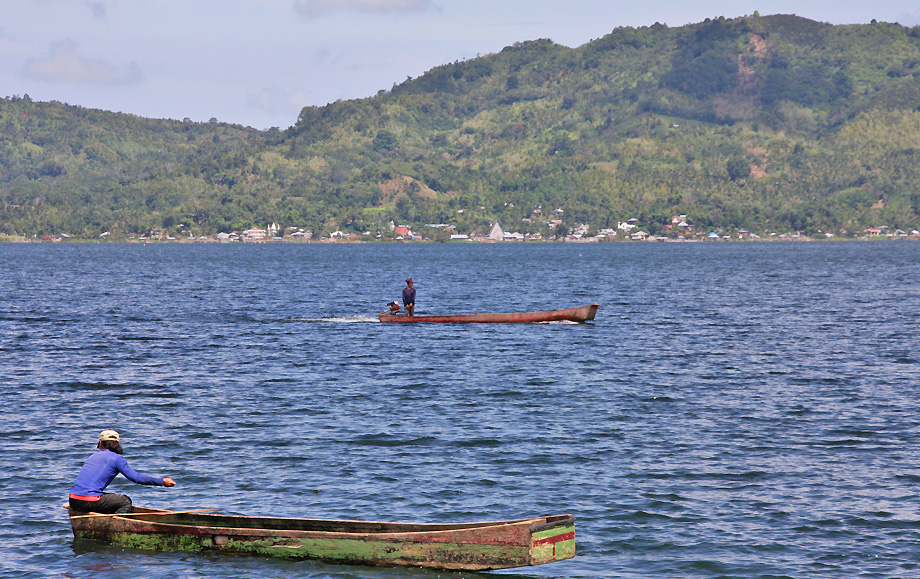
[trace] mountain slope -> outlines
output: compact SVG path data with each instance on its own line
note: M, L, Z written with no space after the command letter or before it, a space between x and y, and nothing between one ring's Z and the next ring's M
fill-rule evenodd
M91 236L104 229L126 234L156 228L205 234L275 222L317 230L387 231L386 223L454 223L463 231L482 230L498 218L507 228L551 234L555 231L532 213L535 207L564 209L565 221L604 229L634 216L653 233L664 233L672 215L685 214L700 229L855 233L872 224L911 230L920 224L920 31L886 23L837 27L789 15L719 19L681 27L622 28L574 50L544 39L514 44L498 53L438 67L370 98L303 109L295 125L283 132L260 132L229 125L156 121L21 99L0 100L0 232L29 235L68 232Z

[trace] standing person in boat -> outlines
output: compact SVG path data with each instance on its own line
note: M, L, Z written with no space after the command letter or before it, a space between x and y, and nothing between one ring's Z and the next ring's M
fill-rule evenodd
M407 287L402 290L402 298L405 310L406 310L406 315L414 316L414 310L416 294L416 291L413 286L413 278L407 278L406 280Z
M70 490L69 503L71 509L80 512L119 513L129 513L132 509L132 501L128 496L114 493L104 493L103 491L119 473L135 483L145 485L172 487L176 484L172 478L158 478L137 472L129 466L123 455L119 433L113 430L105 430L100 433L96 452L86 461L79 473L76 481Z

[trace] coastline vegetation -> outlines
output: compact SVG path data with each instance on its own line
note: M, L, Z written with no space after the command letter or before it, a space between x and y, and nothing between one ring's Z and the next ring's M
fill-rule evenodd
M271 224L312 230L318 239L337 231L377 239L395 238L391 223L422 231L426 224L451 224L461 233L486 233L496 220L506 229L551 238L584 223L589 236L633 218L652 236L677 237L672 216L685 215L695 231L773 233L844 238L863 236L868 228L910 231L920 228L920 29L888 23L836 26L787 15L755 15L738 18L715 18L685 26L624 27L575 49L545 39L516 43L495 54L442 65L371 97L304 108L291 128L262 131L227 123L150 119L15 96L0 99L0 239L34 239L65 234L74 239L124 240L141 236L207 236ZM425 237L446 242L448 231L430 227ZM565 211L558 224L549 215L557 208Z

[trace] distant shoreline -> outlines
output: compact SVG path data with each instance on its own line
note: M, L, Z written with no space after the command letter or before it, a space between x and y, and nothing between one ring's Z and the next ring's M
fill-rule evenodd
M40 244L53 245L66 244L135 245L330 245L393 244L494 245L578 244L626 244L691 243L717 244L724 243L745 243L860 242L876 243L881 242L912 241L920 240L920 236L886 237L822 238L812 238L801 236L797 238L720 239L660 239L632 240L622 239L602 240L598 239L511 241L497 241L493 240L473 241L399 240L337 240L327 239L311 241L293 240L240 241L226 242L215 240L118 240L76 239L78 238L47 240L0 236L0 244Z

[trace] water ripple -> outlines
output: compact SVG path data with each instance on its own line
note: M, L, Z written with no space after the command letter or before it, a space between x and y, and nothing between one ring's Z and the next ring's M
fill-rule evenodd
M0 245L0 380L8 388L0 431L0 557L3 576L93 578L434 577L444 573L190 554L140 552L74 541L60 504L101 428L119 429L131 465L143 472L176 477L177 489L142 487L117 479L111 490L129 493L138 504L181 509L216 508L228 513L428 521L482 520L567 512L578 517L578 557L562 563L500 574L521 577L796 577L916 577L920 558L920 443L920 349L915 338L920 299L911 283L920 271L915 244L638 244L478 246L227 246ZM594 324L393 327L377 324L375 313L398 296L401 280L412 274L427 312L538 310L596 301L602 304Z

